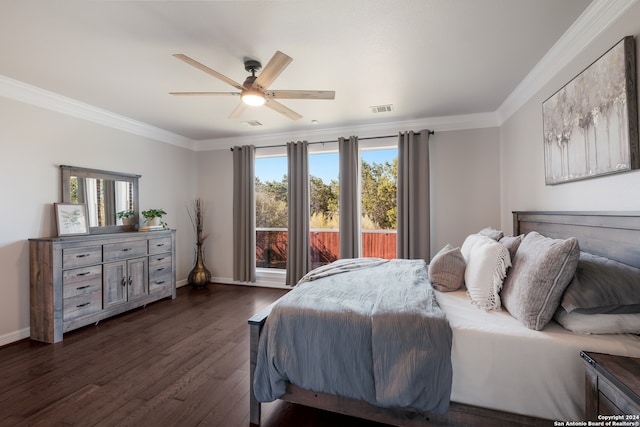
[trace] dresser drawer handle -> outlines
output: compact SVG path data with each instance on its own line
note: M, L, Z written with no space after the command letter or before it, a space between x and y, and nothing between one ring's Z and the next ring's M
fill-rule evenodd
M75 307L79 308L84 307L90 305L90 303L88 302L86 303L80 304Z
M131 248L126 248L122 249L123 252L127 252L131 250Z
M79 254L75 256L77 257L75 258L82 258L91 256L91 254Z
M82 272L84 273L79 273L76 275L77 277L89 275L92 272Z
M77 290L81 290L85 289L90 288L90 285L83 285L85 286L81 286L76 288Z
M164 243L160 243L155 245L157 246L155 247L161 247L165 245Z
M158 271L158 272L163 270L166 268L162 267L155 270Z
M163 280L161 281L157 281L153 282L157 285L160 285L166 282Z
M161 258L156 258L157 261L161 261L165 259L165 257L159 257Z

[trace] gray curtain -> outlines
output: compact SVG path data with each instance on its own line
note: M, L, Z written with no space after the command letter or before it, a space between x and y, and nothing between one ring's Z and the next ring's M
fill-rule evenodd
M116 225L116 202L115 181L103 179L103 193L104 197L103 201L104 209L104 225Z
M233 147L233 241L233 279L237 281L250 282L256 282L256 241L255 218L255 193L254 189L255 175L255 146Z
M400 133L398 144L398 184L397 203L398 207L397 216L397 258L410 259L424 259L430 263L430 207L429 154L429 130L423 130L416 133L412 131L405 133Z
M308 141L287 143L288 169L288 236L287 267L285 283L289 286L295 286L299 279L309 271L310 264L309 255L310 248L309 225L309 190L308 167Z
M339 152L339 207L340 211L339 222L339 231L340 239L339 258L352 258L359 257L361 253L360 218L359 200L360 167L358 145L358 138L352 135L348 140L342 138L338 138Z

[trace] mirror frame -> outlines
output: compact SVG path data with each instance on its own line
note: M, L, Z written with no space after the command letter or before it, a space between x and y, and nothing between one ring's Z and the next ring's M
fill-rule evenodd
M136 218L135 224L131 225L111 225L105 226L89 227L89 234L103 234L136 231L140 212L138 195L139 191L138 181L141 175L124 173L93 169L64 165L60 165L61 175L61 181L62 203L71 203L71 192L70 177L74 176L86 178L104 179L118 181L124 181L132 184L132 196L134 207L134 218Z

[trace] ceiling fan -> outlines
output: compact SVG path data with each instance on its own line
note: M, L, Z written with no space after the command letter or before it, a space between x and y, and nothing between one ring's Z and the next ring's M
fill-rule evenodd
M170 92L171 95L182 96L240 96L241 101L228 118L238 118L245 110L247 106L257 106L264 105L279 113L293 120L299 120L302 116L274 99L335 99L335 91L299 90L267 90L273 82L291 62L292 58L278 50L257 77L255 73L262 68L260 61L248 59L244 62L245 70L251 72L242 85L218 72L206 66L183 54L174 54L173 56L217 78L239 90L241 92Z

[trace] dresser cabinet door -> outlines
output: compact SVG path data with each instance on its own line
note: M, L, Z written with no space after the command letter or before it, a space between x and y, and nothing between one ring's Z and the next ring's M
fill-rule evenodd
M127 286L128 282L127 265L127 261L122 261L105 264L103 266L103 304L105 309L124 303L127 299Z
M112 307L148 295L148 257L142 257L124 261L103 264L103 292L104 308Z
M130 301L148 295L148 257L127 260L128 281L127 298Z

